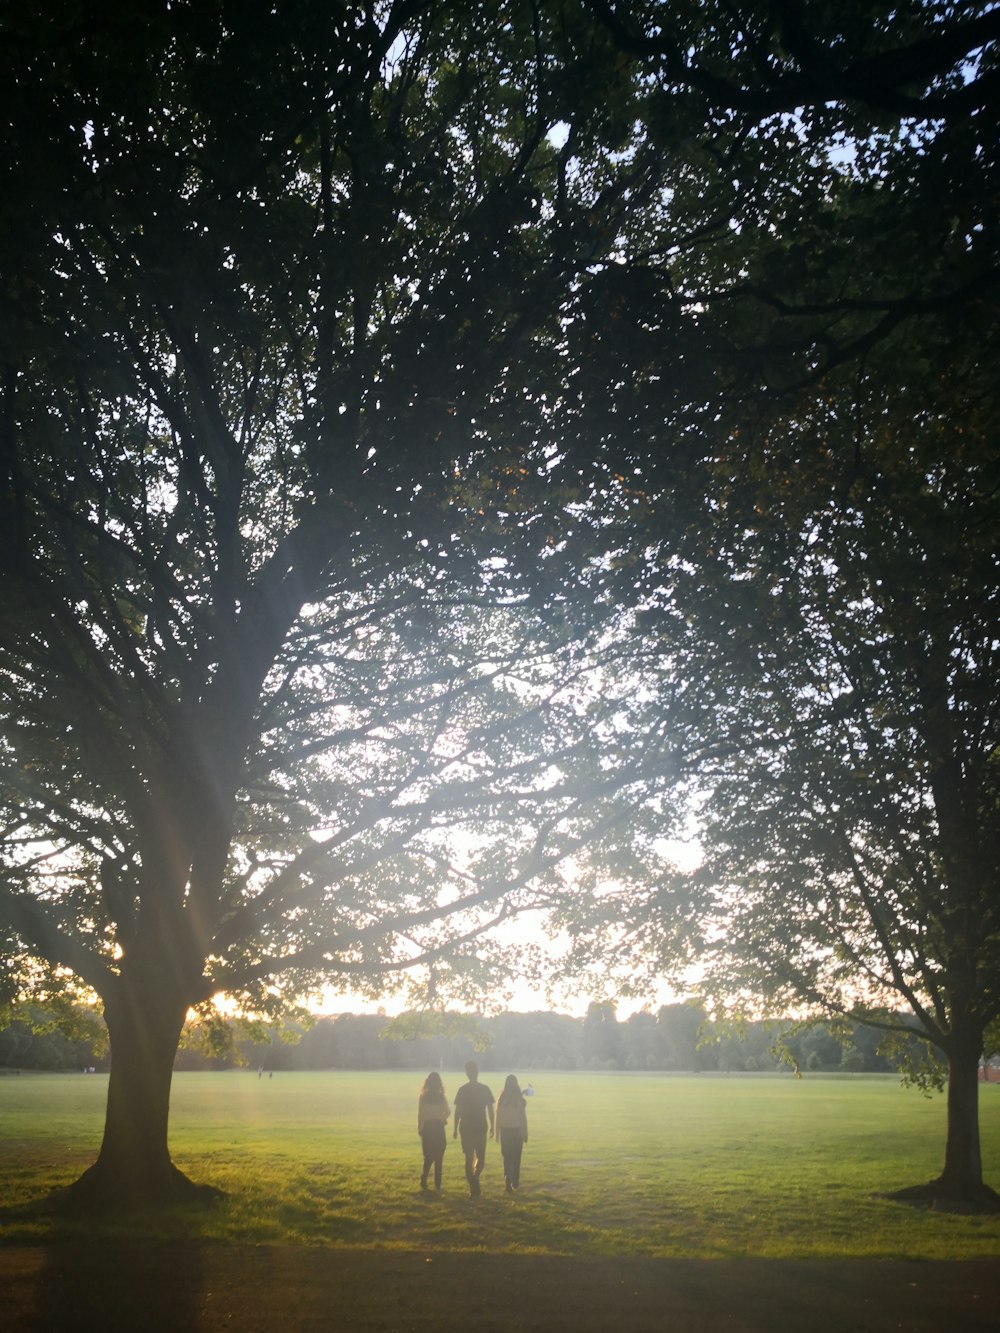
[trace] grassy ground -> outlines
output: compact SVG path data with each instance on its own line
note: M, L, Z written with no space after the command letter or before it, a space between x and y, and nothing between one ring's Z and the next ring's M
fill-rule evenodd
M278 1074L258 1080L256 1072L176 1075L171 1111L174 1160L196 1180L220 1186L230 1197L217 1209L159 1221L132 1219L127 1234L169 1240L193 1235L235 1243L294 1244L586 1256L965 1259L1000 1256L1000 1219L917 1213L871 1196L931 1178L940 1167L944 1138L944 1102L901 1089L891 1078L562 1074L536 1075L520 1193L504 1195L499 1153L491 1144L481 1200L466 1198L459 1147L449 1139L442 1195L423 1195L417 1188L420 1158L414 1111L420 1078L394 1073ZM20 1243L53 1239L55 1224L33 1208L54 1186L68 1184L93 1158L99 1138L107 1080L98 1075L26 1075L0 1078L0 1241ZM984 1166L989 1183L1000 1185L1000 1088L982 1088ZM451 1098L462 1077L454 1073L443 1076ZM483 1077L498 1093L503 1077L490 1074Z

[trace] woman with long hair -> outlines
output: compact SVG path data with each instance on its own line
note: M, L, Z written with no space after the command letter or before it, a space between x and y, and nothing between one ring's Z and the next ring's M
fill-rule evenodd
M525 1099L515 1075L509 1074L498 1100L496 1110L496 1125L504 1166L505 1186L508 1193L519 1188L521 1159L524 1144L528 1142L528 1131Z
M423 1168L420 1184L422 1190L427 1190L429 1173L432 1167L434 1172L434 1187L438 1191L441 1187L443 1158L446 1147L445 1125L449 1118L450 1110L440 1075L432 1070L423 1083L418 1100L418 1131L423 1145Z

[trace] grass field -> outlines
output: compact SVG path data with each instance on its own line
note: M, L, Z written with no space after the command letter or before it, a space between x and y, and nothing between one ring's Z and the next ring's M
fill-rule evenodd
M127 1234L169 1238L194 1235L220 1241L497 1251L573 1255L643 1255L667 1257L844 1257L950 1259L1000 1256L1000 1219L918 1213L872 1196L931 1178L940 1168L944 1139L944 1103L901 1088L891 1077L679 1076L648 1074L537 1074L519 1194L505 1196L498 1148L490 1144L482 1199L466 1198L459 1146L449 1138L442 1195L420 1194L415 1106L420 1077L394 1073L282 1073L259 1080L255 1072L175 1075L172 1103L172 1149L176 1163L196 1180L221 1187L229 1198L215 1209L130 1221ZM55 1223L34 1208L55 1186L67 1184L93 1159L99 1140L107 1078L78 1075L0 1077L0 1243L32 1242L67 1234L68 1222ZM981 1089L984 1166L988 1182L1000 1187L1000 1086ZM450 1100L462 1077L444 1074ZM504 1078L491 1073L483 1078L498 1093Z

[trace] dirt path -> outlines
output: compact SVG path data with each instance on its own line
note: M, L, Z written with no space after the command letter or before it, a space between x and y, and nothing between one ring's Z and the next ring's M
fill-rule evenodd
M603 1259L279 1247L191 1246L88 1245L0 1248L0 1326L8 1333L53 1329L129 1333L238 1330L242 1333L339 1329L362 1333L444 1333L454 1327L484 1333L776 1333L886 1333L986 1333L1000 1326L1000 1260L953 1263Z

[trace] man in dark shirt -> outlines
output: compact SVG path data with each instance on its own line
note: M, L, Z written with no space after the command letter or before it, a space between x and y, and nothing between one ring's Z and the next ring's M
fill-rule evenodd
M479 1180L485 1161L488 1122L489 1138L494 1136L494 1097L488 1087L478 1082L478 1066L472 1060L464 1066L468 1082L459 1088L455 1096L453 1137L461 1136L462 1148L465 1156L466 1172L471 1197L477 1197L481 1192Z

